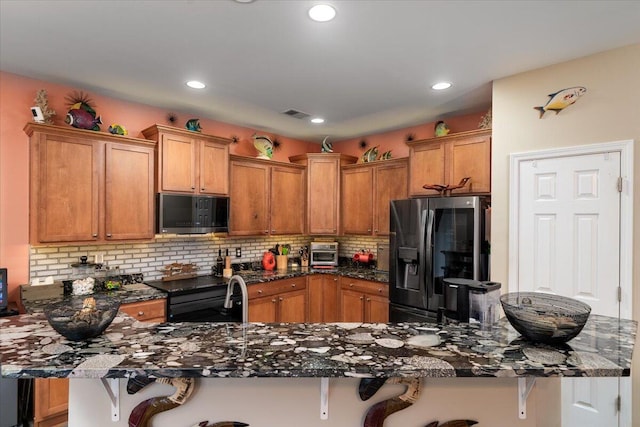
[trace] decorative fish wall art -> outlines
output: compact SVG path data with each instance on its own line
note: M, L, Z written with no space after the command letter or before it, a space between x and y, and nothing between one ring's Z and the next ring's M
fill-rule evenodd
M532 107L540 112L539 118L542 118L546 111L555 111L556 115L565 108L575 103L580 97L586 93L587 89L581 86L577 86L564 89L548 95L549 99L544 106Z
M93 102L83 91L75 91L64 98L70 108L65 118L65 122L73 127L80 129L84 129L98 131L100 130L101 118L95 113Z

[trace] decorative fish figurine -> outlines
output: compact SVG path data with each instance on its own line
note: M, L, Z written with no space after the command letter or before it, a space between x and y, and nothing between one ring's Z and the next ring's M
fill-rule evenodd
M378 146L369 149L364 153L362 157L362 161L363 163L372 162L376 160L378 155Z
M405 392L400 395L377 403L370 407L366 414L363 427L383 427L385 419L390 415L411 406L419 399L421 392L421 382L420 378L398 378L392 377L385 382L388 384L402 384L407 386ZM380 386L382 385L378 383L372 383L373 388Z
M190 131L197 132L201 132L201 126L199 122L199 119L192 118L187 121L185 125L185 128Z
M84 129L98 131L100 131L101 117L96 115L95 111L87 104L82 102L78 102L71 107L66 116L65 122L73 127L80 129Z
M155 382L174 386L176 390L172 395L156 397L145 400L137 405L131 412L128 422L129 427L150 427L150 421L153 416L159 413L173 409L183 404L188 400L192 393L195 385L195 378L158 378ZM127 384L128 390L130 385L132 390L145 387L144 383L151 380L143 379L136 384Z
M208 421L203 421L191 427L247 427L250 425L245 423L234 421L227 421L217 422L212 424L208 424Z
M440 425L438 421L431 422L424 427L469 427L479 423L478 422L473 420L452 420L441 424Z
M109 126L108 131L110 133L116 135L128 135L128 131L121 125L117 124L113 124Z
M447 124L443 121L438 121L435 126L434 133L436 137L444 136L448 134L450 130Z
M585 87L578 86L576 87L570 87L548 95L550 98L544 106L532 107L540 112L539 118L542 118L546 111L555 111L556 115L565 108L576 102L581 96L585 94L587 90Z
M258 151L259 155L256 158L270 160L273 155L273 143L269 137L262 135L253 134L252 137L254 140L254 146Z
M391 150L385 152L381 155L380 160L388 160L392 158L391 151Z
M329 136L326 136L323 140L321 146L321 152L324 152L329 153L333 152L332 143L328 141Z

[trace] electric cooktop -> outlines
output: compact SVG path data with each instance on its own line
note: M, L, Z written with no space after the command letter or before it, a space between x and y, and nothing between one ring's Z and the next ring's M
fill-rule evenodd
M184 293L207 289L207 288L220 287L224 287L226 290L226 282L224 278L211 275L203 275L192 278L182 279L170 281L164 281L160 280L152 281L145 281L145 284L152 287L166 292L171 294L174 293Z

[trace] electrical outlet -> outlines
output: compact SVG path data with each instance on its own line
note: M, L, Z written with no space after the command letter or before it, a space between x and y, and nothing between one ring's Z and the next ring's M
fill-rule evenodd
M242 251L240 247L239 247L235 249L236 251L236 257L238 258L242 256Z

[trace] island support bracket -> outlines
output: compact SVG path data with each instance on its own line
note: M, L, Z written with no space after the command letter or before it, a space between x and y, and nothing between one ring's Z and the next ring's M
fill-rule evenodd
M101 378L101 381L110 400L111 406L111 421L116 422L120 420L120 407L119 384L119 378Z
M518 377L518 391L519 413L519 419L526 419L526 402L529 395L535 383L536 379L535 377Z
M328 405L329 383L329 378L320 378L320 420L328 420Z

